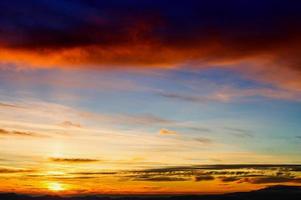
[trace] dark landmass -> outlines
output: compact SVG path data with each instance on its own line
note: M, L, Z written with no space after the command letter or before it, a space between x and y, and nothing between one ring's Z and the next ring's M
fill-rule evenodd
M0 199L7 200L114 200L157 200L161 199L166 200L187 200L185 199L192 200L271 200L301 200L301 187L295 186L285 186L277 185L279 186L274 186L255 191L247 192L242 192L225 194L211 195L182 195L170 196L166 195L162 196L155 195L157 196L95 196L97 195L89 196L75 196L71 197L49 196L34 196L24 195L12 193L0 193Z

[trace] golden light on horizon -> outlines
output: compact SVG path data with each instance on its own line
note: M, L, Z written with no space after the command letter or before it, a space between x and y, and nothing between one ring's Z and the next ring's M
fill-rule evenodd
M58 182L49 182L47 185L47 189L54 192L57 192L66 190L66 189L63 184L62 184Z

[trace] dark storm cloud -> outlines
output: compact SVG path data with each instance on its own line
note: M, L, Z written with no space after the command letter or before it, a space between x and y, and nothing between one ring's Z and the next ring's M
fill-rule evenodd
M270 84L295 93L291 98L298 98L301 88L301 11L301 2L296 0L287 1L281 0L244 0L240 1L232 0L225 1L221 0L175 0L171 1L133 0L89 1L76 0L30 1L12 0L10 1L0 1L0 65L21 67L40 68L50 67L57 68L71 68L111 70L113 68L131 68L131 70L187 68L206 69L210 67L224 67L230 65L241 74L250 79ZM170 93L159 94L164 97L187 101L198 102L216 101L217 99L199 96ZM288 98L286 94L282 94L280 98ZM269 94L275 98L278 94Z
M155 3L150 0L140 1L136 0L86 1L77 0L73 1L66 0L54 1L29 1L14 0L0 2L0 44L3 49L23 50L44 56L53 51L65 54L65 59L72 63L129 64L143 64L148 65L164 63L176 63L195 60L213 60L222 62L257 56L269 56L274 60L280 59L291 68L300 70L300 23L301 16L300 11L301 5L299 1L264 0L260 1L233 1L210 0L203 1L191 0L159 1ZM75 57L67 53L71 48L80 48ZM3 58L8 58L3 54Z

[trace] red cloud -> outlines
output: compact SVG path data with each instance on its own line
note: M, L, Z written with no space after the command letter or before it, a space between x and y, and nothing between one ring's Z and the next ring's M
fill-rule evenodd
M74 20L78 17L64 18L60 29L53 28L53 18L45 18L44 27L39 24L19 26L13 24L7 27L3 26L0 31L0 63L12 63L22 67L45 68L53 67L62 68L93 68L107 70L114 68L129 68L146 69L161 68L166 69L190 66L199 69L213 66L218 67L233 66L251 78L271 83L292 90L301 90L301 40L300 17L293 9L293 4L285 9L282 19L272 13L271 7L282 9L278 4L266 5L266 10L259 13L249 11L247 5L242 5L246 12L246 16L242 15L232 6L225 8L218 8L225 11L225 17L206 11L206 5L198 4L198 2L187 2L189 9L178 16L170 14L178 10L162 5L157 8L147 9L142 5L145 15L134 9L131 13L127 9L105 8L105 16L98 14L90 15L84 10L85 20ZM259 5L249 5L257 9ZM233 19L233 15L242 17ZM188 18L190 14L195 17ZM7 10L8 16L12 15ZM38 20L37 16L31 16ZM213 8L208 4L209 8Z

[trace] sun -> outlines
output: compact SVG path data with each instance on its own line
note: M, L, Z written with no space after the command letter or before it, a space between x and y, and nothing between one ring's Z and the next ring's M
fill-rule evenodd
M55 192L57 192L65 190L64 186L60 183L56 182L51 182L47 184L48 191L49 190Z

